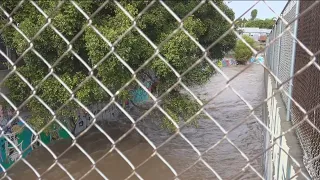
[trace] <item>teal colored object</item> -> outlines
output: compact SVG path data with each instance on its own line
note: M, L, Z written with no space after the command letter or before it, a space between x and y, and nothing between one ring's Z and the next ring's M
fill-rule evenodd
M32 137L32 133L28 128L24 128L20 131L21 132L16 134L12 133L10 134L6 134L15 144L23 153L22 152L22 157L26 157L32 150L32 147L30 146ZM0 138L1 156L1 165L5 168L7 168L11 166L19 156L18 152L15 149L12 144L11 144L3 137ZM22 127L19 123L18 125Z
M264 58L260 56L259 58L258 56L258 60L261 64L262 63L264 62Z
M4 166L2 167L6 169L13 163L11 163L7 160L6 151L2 150L5 148L5 142L6 142L5 138L1 137L0 139L1 155L1 159L0 157L1 163L1 165ZM4 171L2 170L4 169L0 168L1 171L0 172Z
M59 137L62 139L66 139L70 138L70 136L67 132L67 131L62 128L60 128L60 130L58 132Z
M23 140L22 147L23 150L25 150L24 154L23 152L23 157L24 157L29 154L32 150L32 147L27 147L31 144L32 140L32 133L28 128L24 128L24 129L22 133L18 135L18 138Z
M36 142L32 145L30 144L33 140L33 135L31 131L21 122L19 122L16 124L22 128L22 130L18 133L17 134L11 133L6 133L5 135L9 138L10 138L12 142L14 142L17 147L23 152L21 157L26 157L30 152L40 144ZM10 167L19 157L18 153L15 149L4 137L0 137L0 146L1 150L0 155L0 164L6 169ZM41 133L39 139L45 144L49 144L52 140L51 135L49 134ZM69 134L63 129L59 127L59 129L57 126L57 131L60 139L65 139L70 138ZM3 172L2 168L0 168L0 172Z
M256 58L252 57L250 60L250 63L255 63L253 62L260 63L258 62L263 63L264 62L264 58L261 56L260 56Z
M222 61L222 66L225 67L227 66L227 64L225 60Z
M147 92L140 87L138 88L132 92L132 102L136 104L144 102L148 100L149 98L149 96ZM145 82L144 84L147 89L150 88L151 84L151 82Z

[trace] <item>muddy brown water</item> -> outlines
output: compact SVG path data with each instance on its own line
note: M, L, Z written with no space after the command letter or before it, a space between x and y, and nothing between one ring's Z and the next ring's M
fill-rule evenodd
M248 120L226 136L250 159L262 152L263 148L262 129L253 116L248 117L249 110L246 104L230 89L226 89L206 105L206 110L224 129L229 130L245 119ZM133 166L137 166L153 155L150 159L135 171L142 179L159 180L174 179L174 175L168 167L157 155L152 154L156 151L134 129L130 134L119 142L115 147L131 162ZM132 173L132 169L124 159L115 149L105 157L101 159L112 147L110 141L96 128L94 127L77 141L82 148L96 161L100 159L96 166L107 178L116 180L125 179ZM185 169L189 167L199 158L193 148L179 135L156 150L175 170L180 179L194 180L219 179L204 163L200 161L185 172ZM202 159L223 179L231 179L242 172L238 179L260 179L251 168L242 171L246 164L246 160L235 147L226 140L223 141L203 155ZM263 99L263 68L258 65L253 65L230 83L252 106L258 105ZM198 127L185 126L181 131L188 140L202 153L223 138L224 134L214 122L207 118L199 119ZM33 151L26 159L40 174L47 171L41 179L70 179L66 173L56 164L48 172L47 170L54 162L54 158L45 148L41 147ZM92 163L75 145L66 153L60 157L58 161L75 179L79 179L92 168ZM173 134L159 127L159 121L154 115L145 118L136 125L157 147ZM204 86L192 89L198 96L204 99L209 99L226 86L226 81L222 75L217 74ZM13 179L38 179L35 174L24 162L19 162L13 168L9 170L8 175ZM115 125L104 125L103 129L115 140L121 136L130 128L130 124L119 123ZM48 146L56 155L60 154L73 143L69 140L62 140ZM223 72L230 78L244 68L244 66L224 67ZM262 167L261 156L251 163L258 173L262 174ZM92 170L84 179L103 179L96 170ZM141 113L138 109L133 109L129 112L135 118ZM261 107L254 113L261 118ZM135 174L130 179L139 179Z

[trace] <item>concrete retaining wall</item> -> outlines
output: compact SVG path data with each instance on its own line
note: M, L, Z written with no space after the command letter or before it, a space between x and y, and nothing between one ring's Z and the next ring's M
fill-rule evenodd
M272 148L266 153L264 162L265 168L265 178L267 179L286 180L291 178L297 180L311 179L308 174L304 166L303 161L303 155L301 147L296 135L295 130L290 131L283 136L275 140L274 141L274 137L279 137L282 133L288 131L292 126L292 122L286 120L286 107L279 93L277 95L275 90L276 86L275 82L271 75L265 75L266 89L266 93L267 97L275 96L269 100L266 105L264 119L265 123L274 136L273 138L270 132L265 131L265 147L266 149L272 146ZM301 169L302 173L298 173ZM271 145L277 143L273 146Z

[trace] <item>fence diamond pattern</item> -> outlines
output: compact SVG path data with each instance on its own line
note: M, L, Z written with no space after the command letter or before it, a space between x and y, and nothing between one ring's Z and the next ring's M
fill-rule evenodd
M7 27L12 27L28 42L28 46L24 52L19 55L18 59L14 62L8 57L5 52L0 51L1 55L5 57L10 67L10 73L0 82L1 86L10 76L17 75L28 87L33 92L21 105L17 106L1 91L0 94L5 101L14 109L14 117L7 123L9 124L17 119L23 122L36 138L33 141L30 146L38 141L51 154L54 159L53 164L44 172L40 174L22 155L23 152L15 144L12 140L3 133L1 134L14 148L18 153L18 159L12 166L22 160L36 175L40 179L55 166L59 166L71 179L75 179L59 161L64 154L73 147L77 147L92 163L91 168L81 179L88 175L92 170L98 172L104 179L108 179L108 174L104 174L96 165L103 157L108 156L111 152L116 151L131 168L133 172L126 179L136 176L136 178L143 179L136 170L156 155L172 172L177 180L182 173L183 173L194 166L197 162L202 162L218 179L222 179L220 175L202 158L203 154L213 149L224 140L226 140L239 151L241 155L247 161L244 169L251 169L259 178L264 179L263 175L258 172L252 165L252 162L274 146L278 146L293 159L289 152L286 152L276 140L288 133L284 132L279 136L274 136L273 133L255 113L254 110L266 104L273 97L268 97L257 106L253 106L244 98L238 92L231 84L232 81L251 66L251 64L243 68L243 70L234 76L228 77L215 63L208 55L208 51L230 33L233 33L249 47L256 56L266 50L269 55L280 50L272 50L273 46L277 46L279 38L288 38L285 32L289 34L303 50L309 54L311 60L292 75L279 77L276 68L279 62L273 62L274 58L279 59L279 54L267 58L267 66L263 63L259 62L262 67L274 78L278 85L277 89L277 93L281 93L289 98L291 102L303 112L303 119L294 125L288 132L296 129L303 123L308 123L319 133L318 127L307 117L311 111L304 110L306 109L296 102L289 92L286 84L304 71L308 71L309 66L313 66L320 70L319 64L317 64L316 57L317 52L310 51L292 32L293 25L298 19L311 11L319 2L314 2L312 6L300 13L297 17L288 19L276 14L274 16L279 17L278 24L282 25L283 32L280 34L277 26L276 34L272 34L266 47L262 50L258 52L246 42L236 30L236 21L232 21L219 7L216 2L211 0L198 2L200 3L183 18L177 16L177 14L169 7L165 1L159 1L161 5L169 12L179 25L174 31L159 44L152 42L148 36L138 27L137 22L157 1L149 1L145 8L136 16L132 16L126 8L118 1L106 1L92 13L90 14L80 7L76 1L69 1L83 16L88 21L81 30L72 39L68 40L59 29L52 24L52 19L55 15L54 12L48 13L41 8L37 1L22 1L18 3L12 12L7 12L4 7L0 6L0 11L4 14L6 21L5 25L0 30L1 34ZM251 113L247 115L254 117L259 124L273 137L274 143L258 156L251 159L243 152L229 139L227 135L241 125L246 122L247 119L234 125L234 127L228 130L224 128L202 107L209 102L202 102L181 79L198 64L204 61L208 63L219 73L223 75L227 82L220 92L215 95L217 96L225 90L230 89L246 104ZM200 44L195 37L192 36L184 26L184 21L202 6L207 3L211 5L213 11L217 11L230 25L230 29L209 46L205 47ZM202 57L199 59L183 73L179 73L168 61L161 53L160 48L164 44L180 30L187 35L202 52ZM202 153L189 141L181 131L184 126L191 122L195 117L202 113L207 115L220 129L225 135L222 139ZM178 86L181 86L196 99L201 107L199 111L187 120L183 125L179 125L160 104L161 100L172 90ZM152 94L137 77L138 72L149 64L155 58L159 58L163 63L167 65L176 76L177 80L167 91L159 96ZM93 22L93 18L99 16L99 12L109 3L114 3L118 9L122 11L130 20L131 26L120 36L113 43L100 32ZM153 55L142 64L139 68L134 70L117 51L116 45L129 33L134 30L139 33L139 35L145 39L154 50ZM189 167L183 171L178 173L162 155L157 150L177 136L183 138L193 149L198 154L198 159ZM157 146L135 125L150 113L153 109L157 109L162 112L164 116L168 118L177 130L168 139L158 146ZM74 49L74 44L87 28L91 28L112 50L94 66L90 66ZM146 91L153 101L153 106L140 117L136 118L132 117L116 100L116 96L133 82L137 83L142 89ZM94 71L110 56L115 56L120 63L131 73L132 77L125 85L114 93L108 88L96 77ZM138 132L150 145L154 150L153 154L147 159L140 164L135 166L116 146L120 141L134 130ZM117 140L113 140L100 126L97 122L97 118L109 107L113 105L117 107L129 118L132 123L132 128ZM85 111L90 115L92 121L88 128L76 136L70 132L58 117L56 112L65 107L70 101L74 101ZM89 73L85 80L83 81L74 88L69 87L55 72L55 68L64 57L69 53L73 54L79 61L82 65L86 67ZM91 79L93 80L111 97L111 101L99 112L95 114L75 96L75 92ZM66 52L53 63L45 59L35 48L34 40L42 34L46 29L50 29L54 31L56 35L64 41L67 47ZM89 154L77 141L82 136L93 126L100 130L112 144L111 150L98 160L94 160ZM31 3L46 20L46 22L31 39L19 27L15 22L13 14L17 12L23 7L25 3ZM51 123L57 123L67 132L73 141L72 145L59 155L57 156L46 144L39 140L40 133L44 131ZM54 110L37 95L37 89L50 77L54 77L65 89L69 94L69 99L58 109ZM33 53L47 65L49 71L42 80L35 85L31 84L23 74L17 70L17 64L29 52ZM53 118L43 127L38 131L34 130L21 116L21 109L33 98L37 99L51 114ZM263 4L272 11L272 7L269 6L267 2L261 1L257 1L252 7L248 7L246 11L241 17L253 9L257 3ZM6 178L11 179L7 172L10 168L1 167L4 173L1 179ZM65 1L60 1L55 9L57 11L64 6ZM320 157L316 156L308 162L307 161L306 166ZM235 178L245 172L240 171ZM318 108L319 104L315 108Z

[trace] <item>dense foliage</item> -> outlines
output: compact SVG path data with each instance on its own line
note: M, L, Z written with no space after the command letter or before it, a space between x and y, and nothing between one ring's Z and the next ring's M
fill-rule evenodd
M265 20L259 19L254 19L256 20L246 22L245 25L245 27L256 27L261 28L272 29L273 25L275 24L275 20L273 19L263 19Z
M235 51L235 57L239 64L243 64L245 63L252 57L253 53L247 45L245 44L239 39L236 44ZM243 39L252 47L255 48L255 40L253 39L249 36L245 35L242 35Z
M275 18L258 19L256 18L258 13L259 12L255 9L251 11L251 19L247 20L246 18L240 19L238 20L237 25L240 27L254 27L261 28L272 29L272 28L275 23Z
M266 19L260 19L250 20L246 20L245 18L243 19L238 20L237 25L239 27L255 27L259 28L272 29L272 28L275 23L275 22L274 18Z
M87 27L88 21L70 2L66 2L57 9L58 1L41 0L36 2L41 9L51 17L51 25L57 29L65 38L72 42L73 51L79 55L78 57L71 52L65 53L69 47L65 41L48 25L37 37L33 38L48 21L31 3L25 2L13 15L14 24L18 25L19 29L31 40L34 48L39 54L51 64L55 63L59 58L65 55L58 64L54 67L54 71L71 90L75 89L90 73L86 66L93 67L113 49L96 33L92 27ZM218 12L210 4L206 4L183 21L183 27L206 48L227 30L230 26ZM166 42L159 49L163 57L181 74L203 55L199 48L183 31L179 30ZM158 1L137 20L138 27L157 45L167 38L173 31L179 27L179 23L172 16ZM97 28L104 37L113 43L131 27L133 23L117 5L109 2L92 20L92 25ZM136 70L157 51L133 28L124 38L115 45L115 52L134 70ZM96 78L114 93L132 78L132 74L118 59L113 53L103 61L93 72ZM172 90L163 100L163 106L176 121L187 119L200 108L191 97L180 93L181 89L179 87ZM71 95L52 74L37 89L36 94L55 111L70 99ZM28 51L23 57L23 65L17 69L34 87L51 71L47 65L32 51ZM170 68L156 56L151 62L138 73L138 78L143 74L147 74L151 71L155 73L158 80L157 91L160 95L177 82L177 78ZM85 105L109 101L110 97L91 77L79 88L73 94ZM17 76L13 75L5 82L10 91L9 98L17 107L28 98L32 93L31 89ZM202 62L184 76L182 80L186 85L191 86L204 84L214 74L214 70L208 63ZM30 122L38 129L44 126L52 117L49 112L35 97L26 104L32 115ZM7 45L15 49L18 55L23 54L30 45L20 33L11 26L7 26L1 35ZM224 54L235 46L236 39L234 35L230 34L209 50L212 59L222 58ZM200 2L194 1L170 1L166 4L181 18L188 14ZM133 1L123 0L120 4L135 18L149 3L145 1ZM79 105L72 100L63 108L59 110L59 116L70 117L65 119L71 119L77 112ZM77 4L89 15L94 13L101 5L101 1L78 1ZM116 97L120 101L130 98L128 91L138 84L132 83ZM235 14L220 0L214 2L233 20ZM0 4L10 13L18 3L18 1L5 1ZM1 28L8 22L5 18L0 24ZM80 62L79 57L84 61L86 65ZM80 32L78 38L71 40Z

